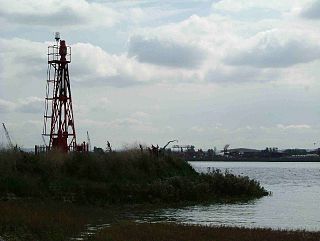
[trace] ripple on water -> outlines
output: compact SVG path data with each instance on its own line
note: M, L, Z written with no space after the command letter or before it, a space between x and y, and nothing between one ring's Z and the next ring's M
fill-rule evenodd
M224 172L226 170L236 175L245 175L257 180L268 190L272 192L272 195L251 202L232 204L225 204L199 205L181 208L170 208L159 211L154 211L143 217L137 214L136 219L147 221L165 221L195 224L212 225L244 226L251 227L268 227L270 228L320 230L320 210L319 206L320 196L320 163L256 163L216 162L192 162L191 165L199 172L207 172L215 169L219 169Z

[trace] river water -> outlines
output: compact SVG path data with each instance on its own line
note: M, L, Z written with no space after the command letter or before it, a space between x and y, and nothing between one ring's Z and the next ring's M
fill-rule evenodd
M221 225L234 226L257 227L265 227L277 229L304 229L312 231L320 231L320 163L296 162L298 163L242 162L189 162L198 172L205 172L209 171L213 168L223 171L227 170L232 173L238 175L244 175L257 180L268 190L272 192L272 195L248 202L232 204L224 204L198 205L180 208L169 208L141 214L140 221L147 221L151 222L164 221L205 225Z

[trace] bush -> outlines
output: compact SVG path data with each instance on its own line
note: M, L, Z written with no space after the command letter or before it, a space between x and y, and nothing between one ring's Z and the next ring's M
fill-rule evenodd
M152 203L163 202L167 203L178 202L213 201L234 198L257 198L269 194L257 182L246 177L242 177L227 173L222 173L217 170L209 174L199 174L186 162L170 155L157 157L135 150L111 153L72 153L68 154L58 153L51 153L40 155L27 153L3 151L0 152L0 198L12 193L18 197L47 198L74 202L100 204L117 203Z

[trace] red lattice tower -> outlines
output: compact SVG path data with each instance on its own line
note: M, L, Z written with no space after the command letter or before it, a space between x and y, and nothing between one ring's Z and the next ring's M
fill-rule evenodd
M70 83L68 65L71 61L71 47L66 45L65 40L60 40L60 34L56 33L55 40L56 38L56 44L48 47L48 58L47 81L45 104L43 136L49 137L48 149L58 149L65 152L76 150L77 145L76 142L76 134L75 130L72 103Z

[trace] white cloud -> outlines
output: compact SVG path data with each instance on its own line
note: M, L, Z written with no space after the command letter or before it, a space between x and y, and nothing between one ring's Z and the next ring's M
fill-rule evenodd
M139 111L135 112L131 115L133 118L140 119L148 119L150 118L150 114L147 113L142 111Z
M145 82L150 80L153 72L153 68L138 62L133 59L129 58L125 55L114 55L110 54L98 47L91 44L82 43L72 44L72 61L70 65L70 73L72 81L83 83L101 83L105 85L119 86L120 87L133 85ZM45 85L47 62L46 56L47 46L53 43L45 43L35 42L23 39L0 39L0 44L1 50L0 54L1 66L1 81L6 84L8 91L18 91L23 96L32 94L36 90L44 89ZM16 86L24 87L24 89L20 88L16 90ZM139 73L135 72L139 68Z
M57 26L61 28L72 26L82 27L97 26L106 26L108 27L114 25L119 20L120 16L117 12L101 3L93 2L89 2L85 0L70 0L66 1L52 0L41 1L27 0L22 1L14 0L0 0L0 17L9 23L15 23L24 25L43 26Z
M133 36L130 40L128 53L130 57L136 57L138 61L143 62L171 67L191 68L195 68L199 66L204 60L206 55L204 50L201 49L197 46L187 45L182 43L171 41L156 39L157 38L147 39L140 36Z
M0 99L0 113L6 113L12 111L14 108L14 103L3 99Z
M45 99L37 97L32 96L25 98L21 98L16 101L10 101L2 99L0 99L0 112L4 113L9 112L36 113L40 113L42 112L44 107L43 106L44 100Z
M155 133L159 131L158 128L153 125L149 114L141 111L133 112L130 116L122 118L118 118L110 122L109 125L112 128L128 129L132 131L138 132Z
M245 83L249 82L254 83L273 82L278 81L281 74L281 72L270 69L259 69L249 66L244 66L240 68L237 66L222 65L217 68L213 68L208 71L205 77L207 81L212 83L227 84L237 84Z
M101 97L98 101L97 99L97 104L100 105L106 106L110 104L111 103L108 97L104 96L105 97Z
M311 127L310 125L304 124L295 124L287 125L279 124L278 123L277 128L286 130L289 129L310 129Z
M158 39L164 42L169 42L178 43L183 46L193 46L197 49L205 50L208 55L213 55L214 59L219 59L224 52L230 48L230 44L235 44L241 39L235 32L235 27L230 19L217 15L210 15L205 17L201 17L197 15L193 15L188 18L180 22L162 25L158 27L138 29L135 33L137 35L147 39Z
M243 11L249 9L272 9L274 10L283 12L284 11L288 11L292 8L296 6L300 6L300 4L304 2L308 2L308 0L280 0L282 1L274 0L237 0L238 1L230 0L222 0L220 1L212 4L212 8L218 10L220 10L232 12L238 12Z
M7 39L0 38L0 59L1 65L0 69L1 73L0 77L0 81L6 88L6 93L15 93L7 96L10 98L24 98L33 95L38 95L37 91L42 89L45 87L46 71L46 62L47 46L45 43L35 42L19 38Z
M16 107L15 110L20 112L29 113L42 113L44 109L44 98L41 98L32 96L24 99L19 99L18 103L16 103Z
M131 43L135 41L139 48L129 46L129 56L125 53L111 54L99 47L89 43L77 43L72 45L72 62L70 66L71 79L78 84L89 85L95 84L109 86L123 87L156 83L162 82L167 83L184 83L201 82L220 83L261 82L274 81L277 77L278 73L266 69L256 70L250 67L246 68L234 66L228 66L223 63L225 57L242 38L236 34L234 28L228 19L215 16L201 17L195 15L179 23L166 25L153 29L147 28L133 35L138 37L131 37ZM4 44L4 72L9 82L16 83L21 82L26 75L35 81L43 80L45 76L46 61L45 54L47 43L41 43L20 39L7 40L1 39ZM40 90L44 85L38 85ZM151 54L154 50L157 54ZM137 60L145 62L151 63L142 63ZM133 55L137 57L129 57Z
M192 131L197 133L201 133L205 131L205 128L204 128L200 126L193 126L189 129Z
M135 112L125 117L123 117L112 119L108 121L100 121L89 119L80 120L79 123L83 125L99 127L101 129L106 128L104 129L115 131L115 130L120 131L125 135L126 132L143 133L148 133L148 134L160 132L158 128L152 124L152 122L149 117L149 114L148 114L144 112Z
M229 19L215 15L211 15L207 17L201 17L194 15L183 21L175 24L170 24L154 28L146 28L135 34L139 36L139 40L143 40L139 46L141 51L135 51L143 55L139 58L143 58L155 63L172 66L175 64L170 59L170 53L175 54L177 61L181 56L175 52L173 48L158 48L167 43L175 43L175 45L188 46L193 46L194 49L206 50L205 58L200 53L199 58L193 57L193 61L202 61L201 66L191 71L184 70L180 76L179 81L192 82L229 83L258 82L263 82L274 81L278 78L279 72L266 69L260 70L249 67L228 66L224 62L225 57L231 52L242 42L247 40L236 32L236 25ZM191 65L186 58L181 58L180 65ZM173 75L168 75L173 80L177 78ZM168 69L164 69L163 72L169 74ZM148 48L149 44L153 47ZM147 48L144 47L147 42Z
M320 58L320 45L317 37L307 32L303 32L285 31L277 29L275 29L261 32L245 41L241 44L239 48L232 51L225 59L226 63L234 65L245 65L257 67L276 68L286 67L297 64L310 62Z
M308 18L311 19L320 19L320 2L319 0L315 0L311 3L307 5L303 8L302 8L300 13L302 17Z
M155 67L145 64L140 63L133 58L129 58L124 54L117 55L108 53L101 48L87 43L78 43L71 46L73 49L73 61L71 64L71 71L74 80L84 84L88 83L91 84L93 83L105 85L109 85L119 87L125 87L135 85L144 84L159 77L153 73L156 71Z

